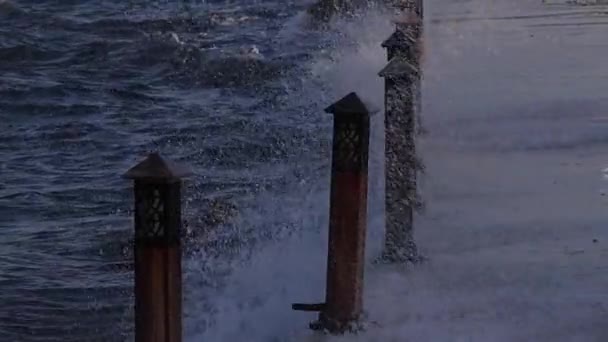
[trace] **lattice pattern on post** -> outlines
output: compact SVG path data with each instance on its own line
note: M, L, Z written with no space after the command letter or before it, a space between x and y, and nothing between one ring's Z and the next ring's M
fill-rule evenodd
M147 158L127 171L123 177L135 180L135 237L139 242L152 243L174 244L179 242L181 223L180 186L182 177L188 177L191 173L189 169L164 159L157 153L151 153Z
M137 186L136 200L137 212L141 225L140 229L136 232L137 238L144 239L165 239L167 234L166 229L166 221L164 197L165 188L164 190L162 185L150 185L146 186Z
M338 170L351 170L353 171L360 170L365 166L362 165L361 146L361 126L360 122L350 119L337 118L335 122L334 135L335 142L333 155L335 166Z

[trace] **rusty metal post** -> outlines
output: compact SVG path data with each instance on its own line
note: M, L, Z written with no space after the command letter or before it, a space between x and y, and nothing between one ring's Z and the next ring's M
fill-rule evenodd
M355 93L351 93L327 108L326 112L334 114L333 145L330 208L330 217L326 289L326 301L322 304L293 304L293 310L320 311L319 320L311 324L312 329L323 329L333 333L341 333L354 330L363 310L363 278L365 259L364 254L365 250L367 203L369 132L371 111Z
M413 237L414 226L413 216L417 203L417 186L416 181L419 164L417 159L415 141L416 129L415 101L414 103L415 82L418 76L418 69L405 58L395 54L388 64L378 75L385 78L385 178L385 210L386 230L384 250L381 259L386 262L418 262L422 260Z
M123 177L134 180L135 210L134 220L135 228L134 253L135 286L135 342L182 342L182 283L181 258L182 254L180 238L181 222L181 178L190 175L189 171L166 160L156 153L152 153L143 161L126 172Z

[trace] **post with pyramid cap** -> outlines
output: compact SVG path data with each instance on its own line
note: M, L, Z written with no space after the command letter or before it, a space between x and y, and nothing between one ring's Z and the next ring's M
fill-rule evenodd
M424 51L423 34L423 0L407 0L402 2L397 6L401 12L395 21L396 28L393 34L386 40L382 43L382 47L387 48L387 60L389 61L397 56L404 58L418 70L417 75L414 82L415 86L415 105L418 113L420 113L422 104L421 95L421 82L423 74L421 66L421 62Z
M422 51L419 42L421 26L418 18L415 14L409 13L409 14L399 17L396 22L396 29L386 40L382 42L381 46L387 49L387 60L391 60L394 56L399 56L407 59L409 63L418 66L419 62L419 58Z
M126 172L123 177L134 180L135 210L134 220L135 226L134 253L135 287L135 342L182 342L182 302L181 243L180 239L181 221L181 179L191 174L188 170L162 158L158 153L152 153L144 160Z
M326 293L325 304L293 304L293 310L320 311L319 320L311 324L311 329L324 330L338 334L357 329L363 309L363 283L365 240L366 234L368 169L370 116L373 112L355 93L351 93L329 107L325 111L334 115L330 208Z
M403 57L395 56L378 75L385 78L385 174L385 216L386 228L385 243L382 258L384 262L417 262L421 260L413 235L414 226L413 217L414 210L417 205L417 186L416 181L419 164L416 154L415 135L416 117L414 107L414 100L415 82L418 72L416 67L412 65Z

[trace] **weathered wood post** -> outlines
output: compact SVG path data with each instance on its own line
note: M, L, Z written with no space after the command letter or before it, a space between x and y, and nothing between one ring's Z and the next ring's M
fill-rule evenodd
M182 284L181 257L182 253L180 240L181 220L181 178L190 175L189 171L166 160L156 153L152 153L145 160L128 170L123 177L134 180L135 210L134 220L135 228L134 253L135 287L135 342L182 342Z
M390 61L393 57L398 56L405 58L409 63L418 67L421 61L419 61L422 48L418 39L420 34L421 27L419 24L419 19L414 14L410 13L405 16L399 18L396 22L396 29L390 37L382 43L382 47L387 48L387 60Z
M378 74L385 79L385 186L385 210L386 230L385 243L382 260L386 262L417 262L421 260L413 235L414 226L413 217L414 210L417 204L417 191L416 180L418 165L415 146L416 124L416 95L418 91L419 75L418 65L409 61L417 61L416 41L412 35L398 28L381 46L388 48L389 64Z
M365 249L367 205L369 133L371 111L354 92L328 107L325 111L334 115L333 144L328 252L326 291L326 301L322 304L293 304L293 310L320 311L319 320L311 324L311 328L317 330L324 329L334 333L356 330L356 324L363 312L363 280L365 259L364 255Z
M422 35L423 30L422 21L422 14L417 12L418 8L422 11L422 2L420 2L420 7L416 7L409 9L405 12L395 21L396 25L396 30L387 40L382 43L382 47L387 48L387 61L390 61L393 57L398 56L404 58L412 65L418 69L418 72L414 82L415 86L415 104L417 113L421 113L421 106L422 102L421 97L421 86L422 74L421 61L424 49Z
M402 12L411 12L415 13L418 17L423 18L424 15L423 0L389 0L390 3L398 10Z

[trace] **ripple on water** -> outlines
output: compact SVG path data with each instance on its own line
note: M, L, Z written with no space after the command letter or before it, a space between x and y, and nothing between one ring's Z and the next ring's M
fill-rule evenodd
M0 183L0 225L5 233L0 235L0 269L7 270L0 275L0 341L126 341L131 330L132 222L128 215L132 205L131 184L119 176L152 149L196 167L197 175L187 183L186 213L199 232L192 235L188 253L199 252L200 231L215 232L205 246L213 249L205 286L220 286L231 265L211 265L224 256L220 251L228 248L231 259L246 248L244 239L261 242L272 238L263 223L241 230L204 203L211 198L225 198L233 207L235 221L254 195L288 186L289 161L302 159L303 155L327 150L327 142L320 144L315 125L297 127L298 122L307 121L305 109L287 112L285 76L297 74L311 53L303 48L316 42L305 34L294 44L274 38L288 16L294 14L304 6L266 1L253 3L206 2L188 9L175 8L175 2L58 2L53 0L8 2L0 0ZM243 55L251 45L259 49L260 55Z

